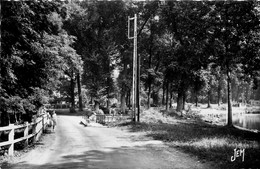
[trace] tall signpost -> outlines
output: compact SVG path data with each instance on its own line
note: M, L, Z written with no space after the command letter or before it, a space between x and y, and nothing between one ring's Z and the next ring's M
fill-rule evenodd
M134 39L134 44L133 61L133 75L132 92L132 115L133 121L136 121L136 116L138 117L137 120L139 121L140 112L139 95L139 83L140 83L139 79L140 69L139 64L139 59L137 55L137 15L135 14L133 18L128 17L128 38L130 39ZM132 37L130 34L131 30L131 21L134 20L134 34Z

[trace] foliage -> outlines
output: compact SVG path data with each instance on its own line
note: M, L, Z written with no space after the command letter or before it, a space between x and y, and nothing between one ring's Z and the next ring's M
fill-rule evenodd
M39 2L35 1L21 2L15 2L1 1L2 8L1 39L0 76L0 99L3 100L0 110L2 121L6 118L9 119L8 110L11 109L18 113L23 112L37 112L38 108L47 102L48 91L53 91L59 83L58 78L62 76L64 68L66 69L69 65L73 64L77 67L80 66L78 59L78 55L75 54L75 50L71 48L74 38L61 29L62 24L61 22L63 15L60 2Z
M88 89L88 93L92 98L101 99L106 95L106 99L110 99L113 95L113 91L115 90L114 83L112 77L112 73L116 62L115 58L118 57L119 49L116 43L121 39L113 37L119 35L123 31L119 31L120 25L125 24L118 18L123 17L119 13L124 10L123 4L121 1L109 2L111 3L103 2L95 2L90 3L86 2L77 3L71 2L72 3L67 3L64 7L68 10L69 16L64 23L64 28L71 34L77 37L77 40L75 44L77 52L81 55L84 62L84 66L83 81Z
M259 57L259 49L257 46L259 46L259 39L260 37L258 32L260 28L259 11L256 10L260 3L253 1L248 1L246 2L217 2L213 3L211 10L206 18L207 18L208 23L211 23L209 28L207 32L209 37L209 41L211 45L211 55L212 53L211 61L222 68L226 72L227 78L228 118L228 125L232 125L232 116L231 93L231 76L232 72L236 72L240 73L243 72L243 76L246 77L251 76L255 79L259 74L259 69L255 69L260 62ZM248 58L250 58L255 62L251 62L248 66ZM252 46L254 46L257 48L252 49ZM249 69L246 67L250 67Z
M127 22L128 16L138 15L138 52L141 62L141 84L142 104L146 100L149 108L150 98L154 105L158 105L163 96L170 95L170 99L177 98L177 110L181 110L185 101L195 94L198 99L208 97L210 101L216 101L210 97L217 98L218 102L231 100L225 99L225 93L230 93L228 87L223 86L232 83L233 92L238 94L232 99L238 101L243 96L244 100L249 100L252 86L257 87L256 83L259 79L259 44L260 40L259 27L259 2L253 1L244 2L226 1L207 2L203 1L196 2L178 1L148 1L144 2L130 1L96 1L36 2L2 2L2 37L0 65L1 76L0 81L1 100L9 99L15 96L26 99L34 95L36 89L48 91L54 91L58 88L69 93L72 103L75 96L75 79L85 85L85 99L91 100L96 99L106 101L109 108L109 99L116 97L121 97L121 108L125 109L126 101L131 99L132 65L132 53L133 45L127 36ZM114 79L114 69L119 70L119 77ZM38 108L38 102L28 101ZM43 95L50 94L43 91Z

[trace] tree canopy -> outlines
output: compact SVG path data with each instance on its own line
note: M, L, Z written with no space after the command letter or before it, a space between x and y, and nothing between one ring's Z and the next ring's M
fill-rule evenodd
M176 101L177 105L176 110L181 112L185 107L185 103L194 101L203 100L207 102L210 107L210 102L228 102L229 124L232 125L232 119L231 100L250 100L250 90L257 87L259 80L260 66L260 30L260 6L258 1L191 1L147 1L143 2L133 1L86 1L42 2L1 2L2 7L1 24L1 35L0 82L1 104L7 106L1 106L1 114L10 110L19 111L27 105L28 109L35 110L46 100L37 96L44 96L64 87L69 87L69 95L72 109L75 109L75 95L79 95L79 105L82 101L81 87L90 101L96 100L103 103L109 108L112 102L112 98L118 98L122 112L126 112L126 106L131 106L132 60L133 43L127 38L128 16L138 15L138 54L140 58L141 85L141 105L145 107L165 105L167 110L172 106L172 100ZM232 98L231 94L236 90L238 94ZM34 101L38 99L39 104ZM61 79L65 83L60 83ZM119 76L115 77L116 72ZM16 106L12 107L13 102ZM77 87L78 91L74 91Z
M69 67L73 67L76 69L80 69L81 61L79 57L71 46L75 38L68 34L63 30L61 21L63 16L61 9L61 3L57 2L37 2L33 1L23 2L9 2L5 1L0 3L2 7L1 14L1 48L0 69L1 73L0 80L1 117L6 117L8 120L3 120L3 125L9 122L9 114L23 112L27 114L34 114L37 112L38 108L48 101L46 96L54 90L55 90L59 83L59 79ZM24 111L20 111L20 109L24 109Z

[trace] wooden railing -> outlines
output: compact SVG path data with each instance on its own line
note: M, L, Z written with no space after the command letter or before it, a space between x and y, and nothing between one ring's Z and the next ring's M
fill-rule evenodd
M54 104L53 107L55 109L65 109L70 108L70 104Z
M12 156L14 152L14 144L23 141L25 141L25 146L29 145L28 144L28 141L31 137L33 140L33 142L38 140L41 135L45 129L47 125L47 114L45 114L40 117L36 118L36 120L35 121L31 123L25 122L25 123L21 125L17 125L11 124L8 126L4 127L0 127L0 134L3 132L8 133L8 141L0 142L0 147L9 146L8 151L8 155ZM14 139L15 134L15 130L19 130L23 130L24 134L24 136L20 138ZM29 134L29 130L32 130L31 134Z

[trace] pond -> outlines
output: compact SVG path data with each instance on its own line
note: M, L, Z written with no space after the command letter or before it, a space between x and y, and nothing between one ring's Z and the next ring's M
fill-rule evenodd
M244 128L251 129L258 129L256 130L260 131L260 114L234 114L233 117L233 124Z

